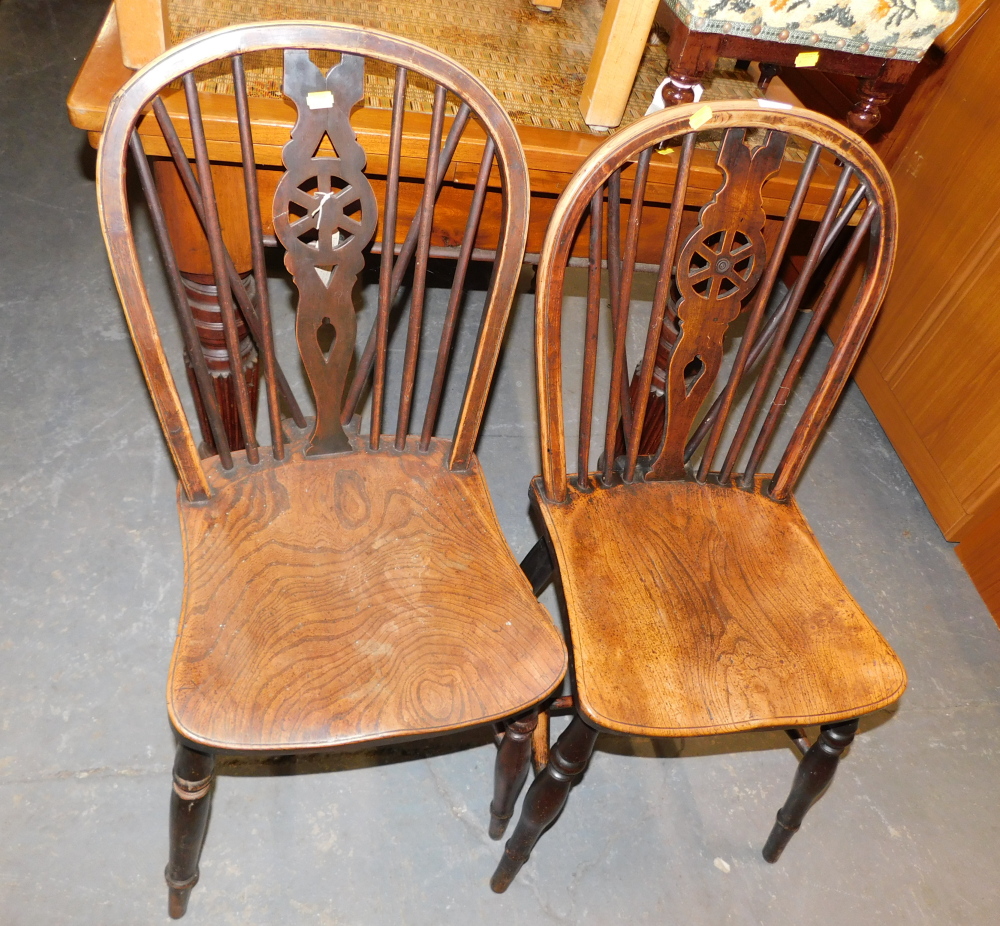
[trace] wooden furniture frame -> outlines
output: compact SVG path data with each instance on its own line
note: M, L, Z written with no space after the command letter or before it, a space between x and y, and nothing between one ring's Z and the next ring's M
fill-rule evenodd
M131 69L145 63L171 42L162 0L116 0L70 92L68 106L73 124L89 132L92 144L97 146L112 96L131 78ZM189 206L181 179L167 159L153 165L182 278L210 366L216 372L228 367L209 252L198 220ZM236 268L247 287L253 287L250 239L245 233L241 156L231 97L225 92L201 92L200 97L221 221ZM526 259L536 261L546 226L558 195L589 153L601 143L598 136L522 125L516 128L527 160L531 191ZM284 99L250 98L250 112L254 128L254 154L262 196L266 202L280 175L281 151L295 118L292 107ZM432 231L432 248L454 251L454 242L461 239L482 147L462 143L455 152L444 179L438 210L452 214L450 222L441 221ZM388 112L368 108L355 114L353 122L370 157L369 176L384 170L389 134ZM423 177L430 117L416 113L407 123L401 165L404 177ZM668 196L677 164L676 153L655 158L651 164L647 211L666 224L667 202L655 200L657 190ZM474 259L490 257L489 242L496 240L500 218L500 199L494 181L489 185ZM221 412L231 448L240 449L242 442L231 379L216 377ZM710 196L716 179L712 151L697 151L692 170L692 188ZM769 227L785 211L792 186L778 177L768 191ZM242 330L237 341L246 360L245 374L253 408L259 374L251 342ZM139 127L147 152L162 157L170 154L153 120L144 120ZM402 222L414 213L418 201L408 195L417 185L404 182L400 205ZM183 93L164 93L167 110L183 122ZM657 245L639 240L639 262L653 264L657 259ZM586 241L581 238L575 251L578 260L586 260ZM265 234L272 235L270 211L261 214ZM385 186L375 179L375 197L381 202ZM214 446L205 427L202 438L209 452ZM827 170L830 190L836 180ZM804 209L817 213L812 201Z
M1000 624L1000 417L1000 255L996 233L1000 219L1000 181L992 167L1000 138L991 70L1000 37L1000 7L963 2L958 33L949 37L948 51L937 70L918 86L904 113L907 125L897 125L890 168L898 194L901 223L899 271L890 287L879 321L855 371L855 378L946 539L958 544L954 550L996 621ZM830 329L836 337L840 330L839 312Z
M609 0L601 27L597 45L581 96L581 109L588 126L617 126L621 121L634 78L654 19L661 17L669 37L668 48L670 86L663 89L667 105L693 102L693 87L714 70L720 57L760 62L771 75L780 67L795 67L797 56L804 51L817 53L816 70L856 77L860 82L857 102L847 115L848 125L862 135L878 123L881 109L895 92L908 82L919 62L884 58L780 42L774 42L728 34L717 34L692 31L668 7L660 5L659 0Z
M171 917L183 916L199 870L217 753L286 754L429 736L522 715L519 724L533 726L533 706L558 687L566 667L565 647L506 546L473 450L523 257L528 213L527 166L513 125L489 90L453 61L414 42L360 28L317 23L279 23L228 29L198 37L156 60L128 82L111 103L98 157L98 198L109 257L135 346L180 481L179 506L185 562L184 602L169 675L167 703L178 743L171 808L171 854L166 873ZM210 367L202 350L144 140L158 135L207 241L243 450L231 446ZM421 427L411 433L429 259L440 190L456 149L478 149L479 160ZM215 448L209 458L200 454L166 357L133 232L126 176L130 152L146 200L178 320L196 405ZM286 168L273 188L273 237L264 229L244 57L271 48L284 48L284 89L298 112L291 139L279 153ZM469 267L491 181L502 201L493 273L452 439L435 437ZM229 117L241 157L246 233L234 236L220 219L195 68L229 59L234 85ZM263 248L280 242L299 293L295 337L317 408L315 421L304 417L275 356ZM395 75L381 211L364 169L367 155L349 119L362 94L365 59L390 64ZM406 105L409 74L432 82L434 99L415 211L406 231L400 165L410 146ZM376 318L350 381L356 326L352 291L378 224L402 244L381 250ZM394 433L383 433L388 337L403 276L411 266L405 350ZM528 761L512 735L500 746L494 811L507 816ZM269 440L260 441L239 345L242 329L260 357L268 408ZM248 239L254 287L245 286L228 246ZM310 60L309 49L341 54L327 72ZM360 412L370 387L370 428L362 434ZM459 101L454 117L444 115L448 97Z
M609 139L575 176L559 201L544 243L538 272L536 348L543 473L532 485L531 498L544 526L544 539L523 564L537 591L556 570L565 597L572 648L574 715L525 797L520 819L491 883L495 891L505 891L589 761L599 731L670 738L784 727L804 752L792 789L763 851L774 862L830 779L862 716L892 703L902 695L906 679L902 665L836 576L790 494L837 401L885 294L895 252L895 198L886 170L863 140L826 118L803 110L768 110L753 103L677 107L638 121ZM626 336L645 185L654 148L666 141L682 150L669 225L662 237L661 271L647 322L636 392L627 390ZM826 158L842 167L796 283L779 299L775 288L793 234L803 231L800 209L817 167ZM689 233L682 231L689 170L698 131L723 130L717 161L723 181ZM789 134L810 147L786 216L774 243L765 241L762 188L779 165ZM574 231L586 218L590 249L586 323L578 333L563 330L563 287ZM839 341L807 396L801 396L802 373L824 320L847 285L854 301ZM662 389L666 420L662 444L649 453L641 446L658 341L665 327L674 335ZM582 377L575 459L568 448L563 359L573 356L571 333L582 339ZM595 373L601 326L602 260L607 262L612 364L604 408L597 402ZM721 377L725 333L742 313L746 324L729 372ZM622 168L635 163L627 222L618 227ZM796 323L798 310L817 289L811 315ZM811 747L800 727L815 724L822 730ZM596 473L589 466L596 447L602 449ZM772 443L778 465L767 472ZM861 279L849 280L860 257Z

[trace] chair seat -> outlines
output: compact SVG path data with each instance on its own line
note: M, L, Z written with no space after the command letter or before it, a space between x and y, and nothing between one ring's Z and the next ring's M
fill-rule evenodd
M290 446L291 459L249 467L242 452L230 474L206 465L216 493L206 503L179 502L187 586L169 675L168 706L174 727L186 740L215 749L275 751L318 748L443 732L495 720L531 706L552 692L565 674L566 650L546 611L537 601L505 542L477 462L465 473L452 473L444 466L450 444L436 440L427 453L395 452L385 437L380 451L371 453L361 441L354 453L304 459L301 438Z
M656 736L684 736L823 723L856 717L894 702L903 692L907 679L901 663L850 595L824 555L795 503L781 504L739 489L682 482L636 483L582 493L573 488L565 505L546 502L537 479L533 488L558 561L569 616L578 709L596 725L613 731Z
M957 0L916 0L905 5L891 4L878 0L829 0L808 5L746 0L664 0L668 7L694 32L722 33L798 45L806 45L879 57L894 57L906 60L920 60L938 35L955 20L958 9Z

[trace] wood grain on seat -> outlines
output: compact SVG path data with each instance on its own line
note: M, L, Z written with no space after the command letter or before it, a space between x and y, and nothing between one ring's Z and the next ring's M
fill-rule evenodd
M862 715L896 701L906 686L905 672L899 660L853 599L827 560L795 503L779 504L760 494L688 482L635 483L583 493L573 487L565 504L546 502L537 479L533 490L558 559L569 614L579 711L602 728L641 735L676 736L731 732L756 728L826 723Z
M304 459L302 437L291 444L291 460L249 467L240 453L235 471L208 468L214 495L205 503L180 502L186 569L186 594L168 682L168 705L175 728L190 741L218 749L285 751L436 733L505 717L541 700L560 683L566 668L565 649L545 609L537 603L503 537L477 462L464 474L446 468L449 441L434 441L428 453L371 450L352 434L353 454Z

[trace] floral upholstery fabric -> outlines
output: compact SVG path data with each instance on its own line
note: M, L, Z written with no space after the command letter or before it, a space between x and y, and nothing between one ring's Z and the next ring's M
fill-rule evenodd
M728 33L753 38L884 57L920 60L938 34L954 21L958 10L957 0L663 0L685 24L694 32Z

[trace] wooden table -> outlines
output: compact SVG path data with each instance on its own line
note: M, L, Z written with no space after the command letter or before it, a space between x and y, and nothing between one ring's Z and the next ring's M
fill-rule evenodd
M533 196L527 253L537 255L555 200L575 171L602 140L602 135L518 125L518 132L527 157ZM117 16L112 6L66 101L72 124L88 132L92 144L97 145L110 98L133 74L124 62ZM284 100L254 99L250 101L255 133L255 158L260 169L263 202L274 187L280 172L280 151L294 122L294 108ZM241 160L232 98L223 95L201 94L210 151L225 189L227 172ZM461 207L468 193L464 185L473 183L482 147L473 140L460 146L442 194L443 202L453 202L459 237L465 224ZM369 172L378 173L379 160L386 158L389 113L378 110L360 110L353 118L359 137L369 154ZM663 210L664 225L677 162L676 152L654 156L647 195L652 201L650 208ZM416 113L407 116L404 153L413 178L422 177L430 118ZM775 218L784 215L799 167L789 162L766 190L768 214ZM706 202L718 184L714 151L698 150L692 174L692 185L701 192L700 202ZM803 213L806 218L818 218L835 181L836 169L830 164ZM140 128L147 151L153 155L167 155L166 148L152 120L147 119ZM182 93L164 97L168 108L177 121L183 138L186 126ZM656 263L661 241L650 240L640 244L639 263ZM626 197L630 190L630 171L626 171L622 190ZM585 255L587 242L583 238L576 253ZM454 241L441 239L434 244L445 247Z

